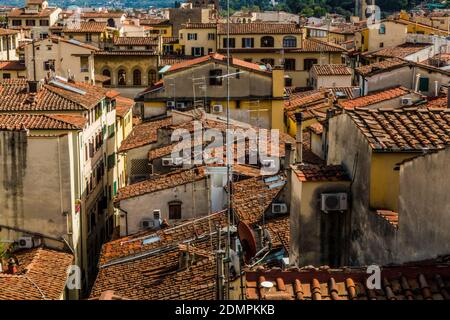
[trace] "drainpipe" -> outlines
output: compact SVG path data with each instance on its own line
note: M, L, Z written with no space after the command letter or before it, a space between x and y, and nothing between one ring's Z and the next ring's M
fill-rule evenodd
M297 157L296 158L296 163L300 164L303 162L302 153L303 138L302 131L302 123L303 117L301 112L297 112L299 113L295 113L295 117L297 126L296 135L296 153Z

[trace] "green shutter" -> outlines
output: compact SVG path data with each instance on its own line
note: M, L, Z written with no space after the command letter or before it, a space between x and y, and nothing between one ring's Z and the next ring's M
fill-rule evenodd
M427 78L420 78L419 85L419 91L424 92L428 92L429 88L429 79Z

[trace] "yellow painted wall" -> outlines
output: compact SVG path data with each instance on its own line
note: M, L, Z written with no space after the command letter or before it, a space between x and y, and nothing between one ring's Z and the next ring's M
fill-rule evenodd
M372 153L370 179L370 208L385 209L394 211L398 211L399 181L399 171L394 170L397 164L407 159L417 156L417 153Z
M179 32L179 42L181 46L184 46L186 55L191 55L192 47L200 47L204 48L204 55L208 54L208 49L212 49L212 53L217 51L216 39L217 40L216 28L198 29L194 29L190 28L188 29L181 29ZM197 40L188 40L188 33L197 34ZM212 33L215 34L214 40L208 40L208 34Z

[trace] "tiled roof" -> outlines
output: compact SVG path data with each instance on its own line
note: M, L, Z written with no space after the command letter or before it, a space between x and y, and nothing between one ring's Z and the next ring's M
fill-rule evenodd
M416 44L407 43L394 47L386 48L378 50L374 52L367 53L367 55L372 55L378 57L391 57L404 58L408 56L409 55L413 54L422 50L425 48L430 46L430 44Z
M393 88L371 93L368 95L344 101L339 103L342 108L350 110L351 109L369 106L375 104L400 97L410 93L409 90L403 87L397 87Z
M268 230L271 237L272 243L273 248L284 247L285 251L289 253L290 243L290 215L285 215L280 217L276 217L268 220L263 226Z
M17 30L2 28L0 28L0 36L4 36L9 35L17 34L20 32Z
M85 22L81 21L79 26L76 28L69 26L64 27L62 31L65 33L101 33L107 30L107 23L105 22L95 22L91 21L89 22Z
M106 76L101 74L97 74L93 75L95 76L95 81L98 82L104 83L105 82L111 80L111 77Z
M158 46L159 43L157 38L151 37L118 37L114 39L114 45L121 46Z
M310 39L304 39L301 48L297 48L292 51L293 52L345 52L346 50L345 48L336 44L328 42L324 42L316 39L308 38Z
M376 210L377 215L378 215L386 220L391 224L396 227L398 227L399 216L398 212L396 212L389 210L384 210L378 209L380 210Z
M115 98L116 102L116 115L120 117L124 117L134 105L134 100L125 97L119 96Z
M25 129L36 130L79 130L83 128L87 120L83 116L69 115L56 115L34 114L21 114L0 114L0 130L21 130Z
M85 12L81 14L82 19L83 18L119 18L121 17L126 13L122 12Z
M174 56L161 56L160 59L160 63L159 67L162 67L168 65L174 65L184 61L193 59L193 57L191 56L180 56L176 55Z
M191 67L195 65L211 61L217 62L226 63L226 56L216 53L211 53L211 54L201 57L184 61L173 65L166 71L167 73L176 71ZM231 65L239 67L269 74L269 72L265 71L257 64L256 64L235 58L232 58Z
M158 55L155 51L151 50L114 50L108 51L110 50L106 51L101 51L95 52L96 57L97 56L156 56Z
M204 179L206 177L205 166L192 169L184 170L178 170L140 182L129 185L119 189L115 202L118 202L127 199L162 190L171 188Z
M299 26L293 23L289 24L269 23L230 23L230 35L243 34L301 34L302 30ZM217 33L223 35L227 35L227 24L217 24Z
M216 267L214 253L217 248L217 239L216 226L225 227L227 219L225 212L220 212L157 231L123 238L107 243L103 247L100 259L100 269L91 293L91 297L95 297L107 290L113 290L115 294L132 299L151 300L182 299L215 299ZM221 236L224 240L225 235L222 231ZM185 259L189 256L189 264ZM179 263L184 259L186 263Z
M8 18L31 18L44 17L48 17L58 8L48 8L38 11L40 12L34 13L26 13L24 8L14 8L7 14Z
M25 63L21 61L7 60L5 61L0 61L0 70L11 71L22 71L26 70L26 68Z
M362 66L355 69L355 72L364 76L369 76L373 74L375 74L379 72L391 70L404 66L408 65L408 62L404 60L397 58L390 58L392 59L388 59L368 65Z
M140 19L139 23L141 24L139 25L146 25L150 26L155 25L166 26L170 26L171 24L171 22L167 19Z
M300 181L305 182L331 181L348 181L349 177L346 172L344 168L340 165L328 165L306 164L301 164L293 166L293 170Z
M404 150L419 151L426 148L431 149L439 149L443 148L450 143L450 109L425 109L411 108L409 109L385 109L375 110L357 109L345 112L353 121L367 139L372 149L379 150L388 150L397 151Z
M267 180L267 177L257 177L237 182L233 184L232 203L233 212L239 220L248 224L253 224L261 222L262 217L265 212L279 193L283 188L285 180L285 176L274 176L274 181Z
M58 86L52 83L42 84L41 88L37 94L27 92L27 79L9 79L7 80L0 80L0 111L11 111L15 112L30 111L81 111L92 108L101 101L105 97L107 90L102 88L83 83L78 83L56 81L55 83L61 83L62 85L72 87L79 90L82 90L85 94L78 93Z
M314 123L310 125L309 125L307 129L308 129L313 132L313 133L317 135L321 135L323 132L323 125L321 123L317 122L318 123Z
M381 268L381 289L369 289L366 284L371 274L367 272L367 268L348 268L342 269L310 268L282 271L278 269L264 270L258 270L246 272L246 296L248 300L256 300L260 299L271 300L450 300L450 292L448 285L450 278L450 267L448 262L425 265L420 264L414 265L390 266ZM273 286L268 290L260 285L265 281L271 282Z
M218 26L217 25L216 23L187 23L181 26L184 29L214 29Z
M143 146L148 145L157 141L157 129L168 126L172 124L172 117L166 117L166 118L159 120L147 122L144 122L138 125L134 126L132 132L128 136L122 143L119 149L119 152L123 152L139 147Z
M325 65L313 65L312 70L314 72L318 75L321 76L347 76L352 74L351 69L344 65L340 64L327 64Z
M68 268L73 262L73 256L70 254L45 248L36 248L17 252L16 251L15 255L19 263L16 274L0 273L0 300L38 300L45 299L56 300L60 299L65 289L65 286L68 275Z

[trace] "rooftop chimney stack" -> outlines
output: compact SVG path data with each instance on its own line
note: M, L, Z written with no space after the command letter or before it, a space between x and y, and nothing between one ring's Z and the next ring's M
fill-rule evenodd
M27 84L28 86L28 92L31 93L38 93L39 91L39 81L28 80Z
M295 112L295 117L297 126L296 137L296 155L297 155L296 159L296 163L302 164L303 160L302 156L303 136L303 127L302 129L303 116L301 112L297 112L296 114Z

